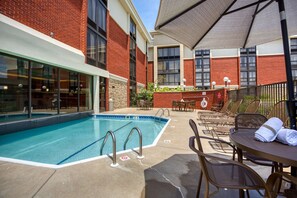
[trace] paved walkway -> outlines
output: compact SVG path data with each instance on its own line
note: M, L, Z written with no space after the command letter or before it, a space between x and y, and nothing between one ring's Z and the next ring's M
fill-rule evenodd
M143 150L144 159L139 160L134 152L125 153L117 156L119 166L115 168L110 167L111 162L111 158L106 158L58 169L54 169L11 163L0 161L0 197L10 198L21 197L69 197L73 198L77 197L132 198L146 197L159 198L164 198L195 197L199 174L198 157L188 148L188 138L193 135L188 122L190 118L196 120L197 111L193 112L179 112L170 110L170 115L171 121L158 142L157 146L149 148ZM144 114L155 115L158 109L148 110L139 110L132 108L127 108L105 113L122 114ZM215 197L224 197L237 196L239 192L221 190ZM268 175L270 170L254 166L263 176ZM122 161L118 158L123 155L128 155L131 159L126 161ZM205 147L208 152L215 152L208 143L204 143ZM260 197L256 193L250 197ZM200 196L202 197L204 189L202 185L202 192Z

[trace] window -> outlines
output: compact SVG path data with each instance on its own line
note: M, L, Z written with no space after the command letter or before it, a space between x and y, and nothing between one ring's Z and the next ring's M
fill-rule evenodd
M99 0L89 0L88 3L88 18L87 41L87 63L98 67L104 69L106 69L106 16L107 9L106 7L107 1Z
M210 87L210 50L196 50L195 52L195 56L196 74L196 87L200 89L209 89Z
M136 105L132 103L136 101L132 99L136 96L136 84L137 86L136 79L136 41L136 25L132 18L130 18L130 64L130 76L129 74L130 80L130 87L129 91L130 99L130 106Z
M291 62L292 72L292 76L294 80L297 80L297 38L293 38L289 41L291 41Z
M136 39L136 25L132 18L130 18L130 35L135 41Z
M160 85L180 85L180 52L179 47L171 47L169 48L158 48L158 81Z
M257 78L256 69L256 47L252 47L250 48L244 48L240 49L240 68L241 76L240 74L241 87L242 87L256 86L256 76Z
M28 90L29 92L29 62L20 58L11 57L0 54L0 114L14 114L17 112L27 112L29 103ZM4 119L0 120L0 122L5 122L5 116Z
M0 122L4 122L11 121L15 119L27 119L33 117L51 116L61 113L67 113L90 110L93 108L92 101L93 95L92 91L93 77L89 75L83 74L49 65L6 55L0 53L0 114L11 114L15 115L17 113L21 115L20 117L15 116L11 117L7 120L0 120ZM43 112L41 114L35 112Z

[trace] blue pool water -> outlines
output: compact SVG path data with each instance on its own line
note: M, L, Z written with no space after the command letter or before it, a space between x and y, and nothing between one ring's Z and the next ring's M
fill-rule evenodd
M165 126L168 120L161 118L156 119L151 116L142 116L100 115L97 116L73 121L19 132L0 136L0 157L16 159L56 165L61 165L86 159L100 156L100 148L106 133L108 130L112 130L116 136L117 146L117 151L122 151L124 142L133 127L137 127L141 130L143 138L143 146L151 145ZM127 144L127 149L135 148L139 146L138 132L134 132ZM110 137L108 140L103 150L103 154L112 153L112 141Z

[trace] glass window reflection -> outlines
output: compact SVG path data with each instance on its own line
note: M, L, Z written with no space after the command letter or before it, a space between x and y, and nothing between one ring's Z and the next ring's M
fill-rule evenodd
M28 110L29 106L28 91L29 89L28 84L29 62L25 60L17 58L6 56L0 54L0 122L12 121L15 120L24 119L28 118Z

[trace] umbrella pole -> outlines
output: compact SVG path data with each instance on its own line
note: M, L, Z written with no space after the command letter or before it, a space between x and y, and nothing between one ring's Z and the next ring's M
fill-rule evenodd
M286 68L287 82L288 99L287 103L288 111L290 119L290 128L296 130L296 110L294 92L294 86L292 78L291 62L290 55L289 45L288 34L286 18L284 2L284 0L277 0L279 8L282 35L284 51ZM291 167L291 174L296 177L297 173L296 167ZM291 188L295 188L294 184Z
M286 18L284 2L284 0L277 0L279 7L280 16L281 24L281 28L282 34L283 44L285 59L286 68L287 82L288 101L287 102L288 111L290 119L290 128L296 130L296 112L294 92L294 86L292 76L291 64L290 53L288 35L287 25Z

